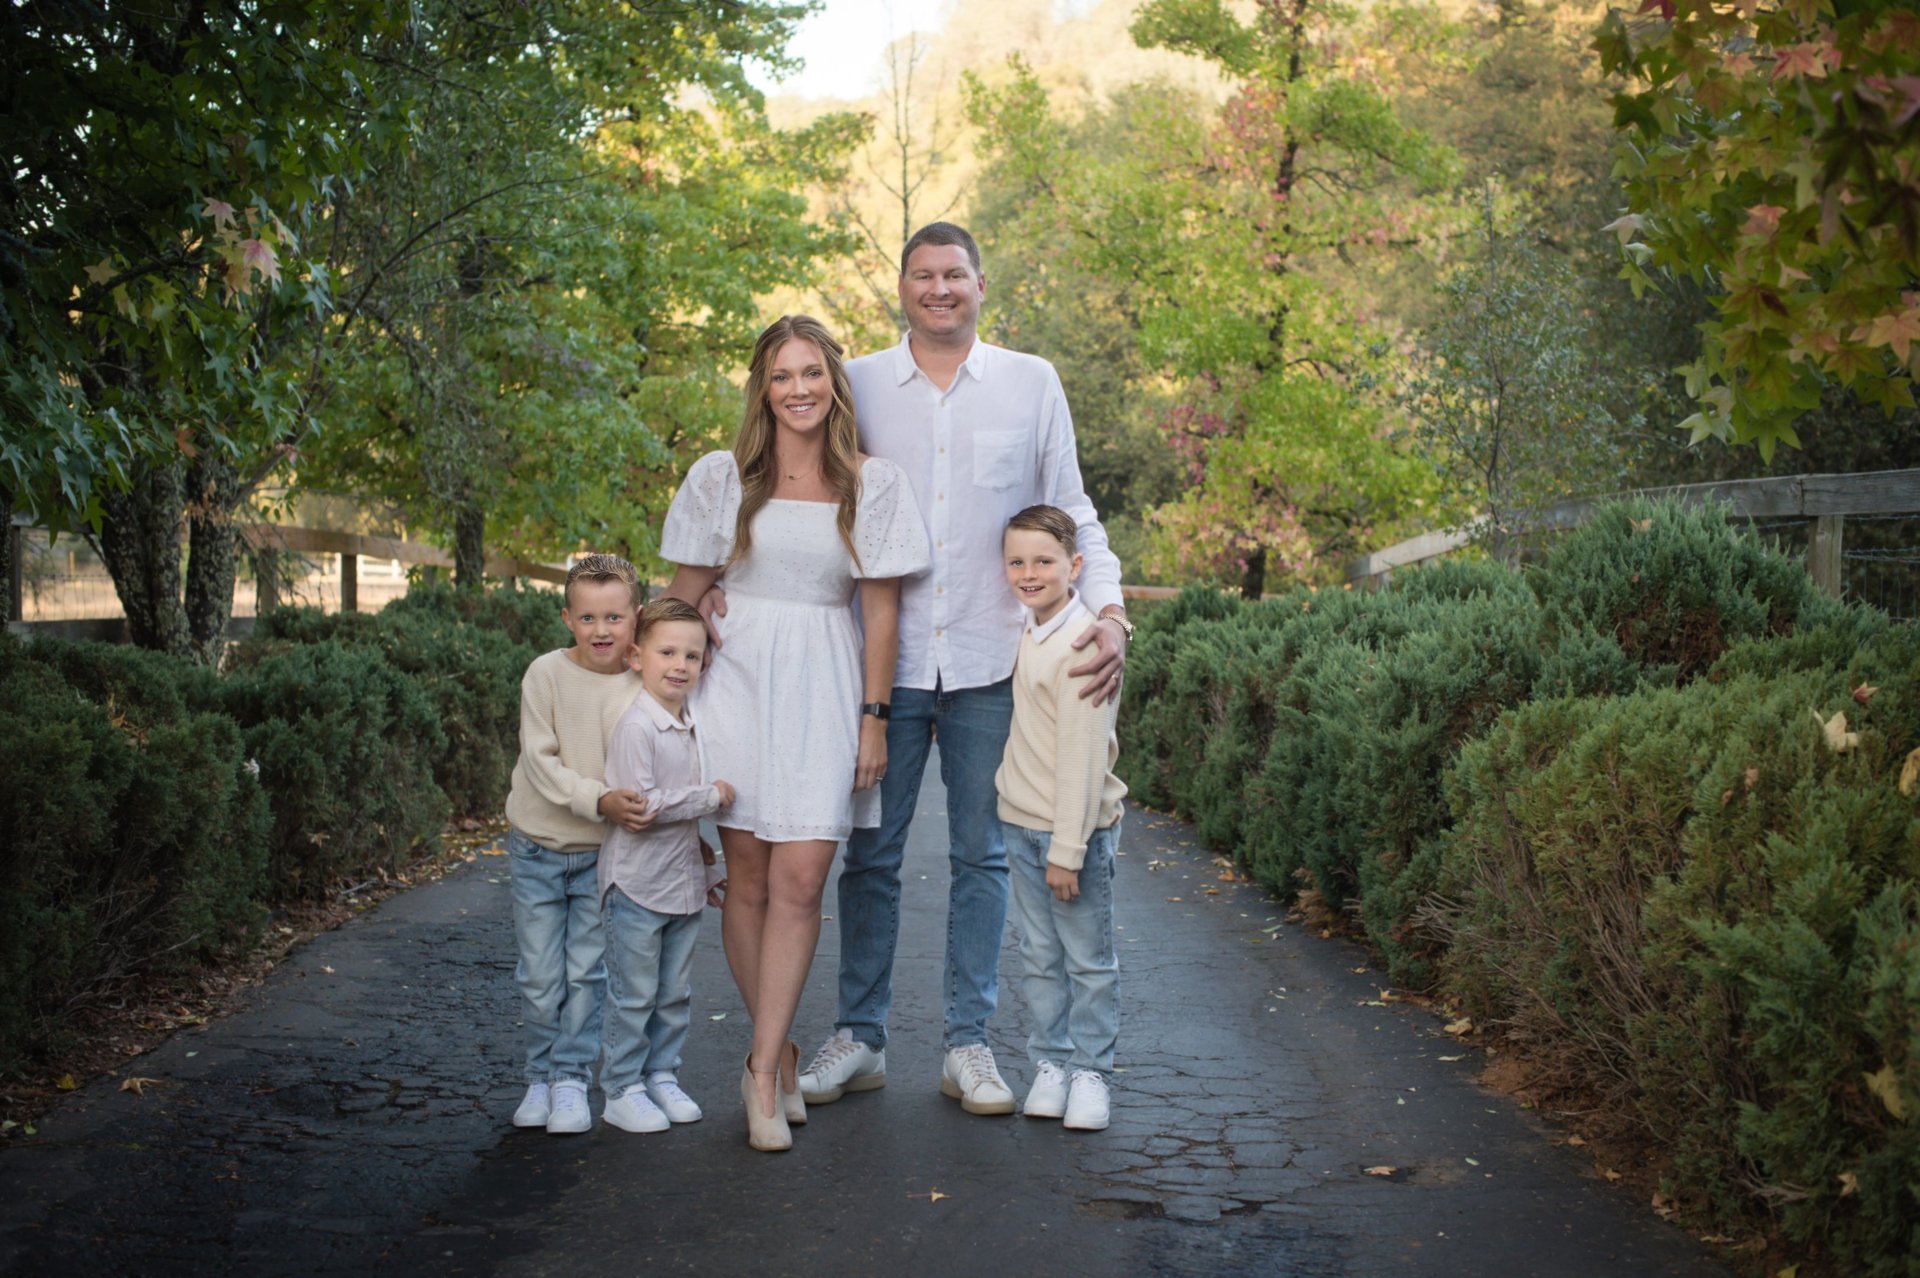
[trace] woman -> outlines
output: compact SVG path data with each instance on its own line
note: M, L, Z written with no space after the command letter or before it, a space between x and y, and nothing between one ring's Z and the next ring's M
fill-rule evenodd
M745 412L733 449L700 458L675 496L663 532L662 555L678 567L666 593L695 604L717 580L726 589L727 613L714 619L720 645L694 696L708 775L732 781L738 796L720 820L730 885L722 921L723 948L755 1028L741 1088L754 1149L789 1149L791 1124L806 1121L797 1081L797 1047L787 1040L820 932L822 893L837 846L853 828L879 825L879 780L886 768L886 723L897 650L898 579L930 567L924 527L905 474L892 462L860 454L841 348L814 318L787 315L769 327L756 342L745 390ZM859 581L860 630L850 606Z

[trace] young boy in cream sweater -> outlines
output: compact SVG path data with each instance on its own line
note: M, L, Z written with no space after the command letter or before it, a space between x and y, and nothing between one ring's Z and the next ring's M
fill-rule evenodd
M507 843L519 961L516 971L528 1041L525 1096L512 1118L515 1125L560 1134L586 1132L592 1124L586 1094L600 1046L607 976L597 868L600 849L611 829L641 830L651 822L643 799L631 789L610 789L605 780L606 743L643 685L627 667L641 592L634 567L618 555L594 554L575 562L568 571L562 614L575 642L534 659L523 677L519 753L505 810L510 826Z
M1011 897L1020 922L1024 993L1034 1019L1027 1049L1036 1074L1022 1111L1031 1118L1062 1118L1067 1129L1101 1130L1109 1123L1109 1088L1118 1023L1118 968L1113 926L1112 877L1125 785L1115 776L1117 699L1097 705L1066 672L1083 658L1070 644L1093 618L1070 584L1082 566L1073 517L1052 506L1032 506L1009 519L1002 538L1008 584L1028 612L1013 677L1013 721L996 783L1011 875Z

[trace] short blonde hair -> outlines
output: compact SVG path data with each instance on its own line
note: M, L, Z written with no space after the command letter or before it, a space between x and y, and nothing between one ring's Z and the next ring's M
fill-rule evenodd
M605 553L595 553L583 556L568 568L563 594L566 605L571 607L571 587L576 581L599 582L618 582L627 585L633 607L641 604L641 591L637 571L629 561L617 555Z
M1077 527L1072 517L1057 507L1042 504L1028 507L1017 513L1008 520L1003 533L1019 529L1039 532L1050 536L1060 544L1069 556L1077 553Z
M642 642L652 626L666 622L688 622L701 626L704 634L705 622L696 607L680 599L671 597L661 597L650 601L641 608L638 619L637 636Z

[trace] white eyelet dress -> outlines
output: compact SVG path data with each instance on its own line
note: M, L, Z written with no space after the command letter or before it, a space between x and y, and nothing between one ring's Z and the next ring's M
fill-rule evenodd
M837 531L837 503L771 499L754 518L750 548L721 578L728 612L716 622L722 645L692 694L707 779L728 781L737 791L736 801L714 819L768 841L844 840L853 828L879 825L880 788L852 792L864 687L861 641L852 604L856 580L914 576L930 567L926 528L905 474L894 462L870 457L864 464L852 539L860 555L858 568ZM731 552L742 493L736 461L730 452L714 452L695 462L671 503L662 534L661 556L677 565L720 566Z

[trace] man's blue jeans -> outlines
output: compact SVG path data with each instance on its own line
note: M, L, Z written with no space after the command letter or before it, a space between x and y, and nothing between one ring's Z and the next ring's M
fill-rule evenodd
M1090 1070L1111 1077L1119 1021L1117 956L1115 942L1112 887L1119 822L1091 834L1078 881L1079 895L1070 902L1057 901L1045 882L1051 833L1005 825L1012 880L1012 896L1021 931L1022 987L1033 1021L1027 1047L1032 1064L1048 1060L1067 1071Z
M894 688L888 729L888 767L882 787L882 823L878 828L854 830L849 840L838 886L838 915L841 943L838 1025L849 1029L854 1038L877 1049L885 1046L895 952L899 933L900 875L907 832L936 731L949 820L950 896L945 964L944 1041L947 1047L986 1043L986 1023L996 1007L998 962L1008 903L1008 868L993 780L1005 750L1012 714L1011 679L986 686L950 692Z
M604 904L610 1001L600 1085L610 1099L656 1072L678 1073L690 1024L692 959L701 924L701 912L685 915L659 913L635 903L616 886L608 892Z
M511 875L515 930L520 956L515 978L525 1001L524 1019L529 1041L525 1076L529 1082L591 1081L592 1066L599 1053L605 989L604 937L596 875L598 849L574 853L553 851L510 829L507 842Z

